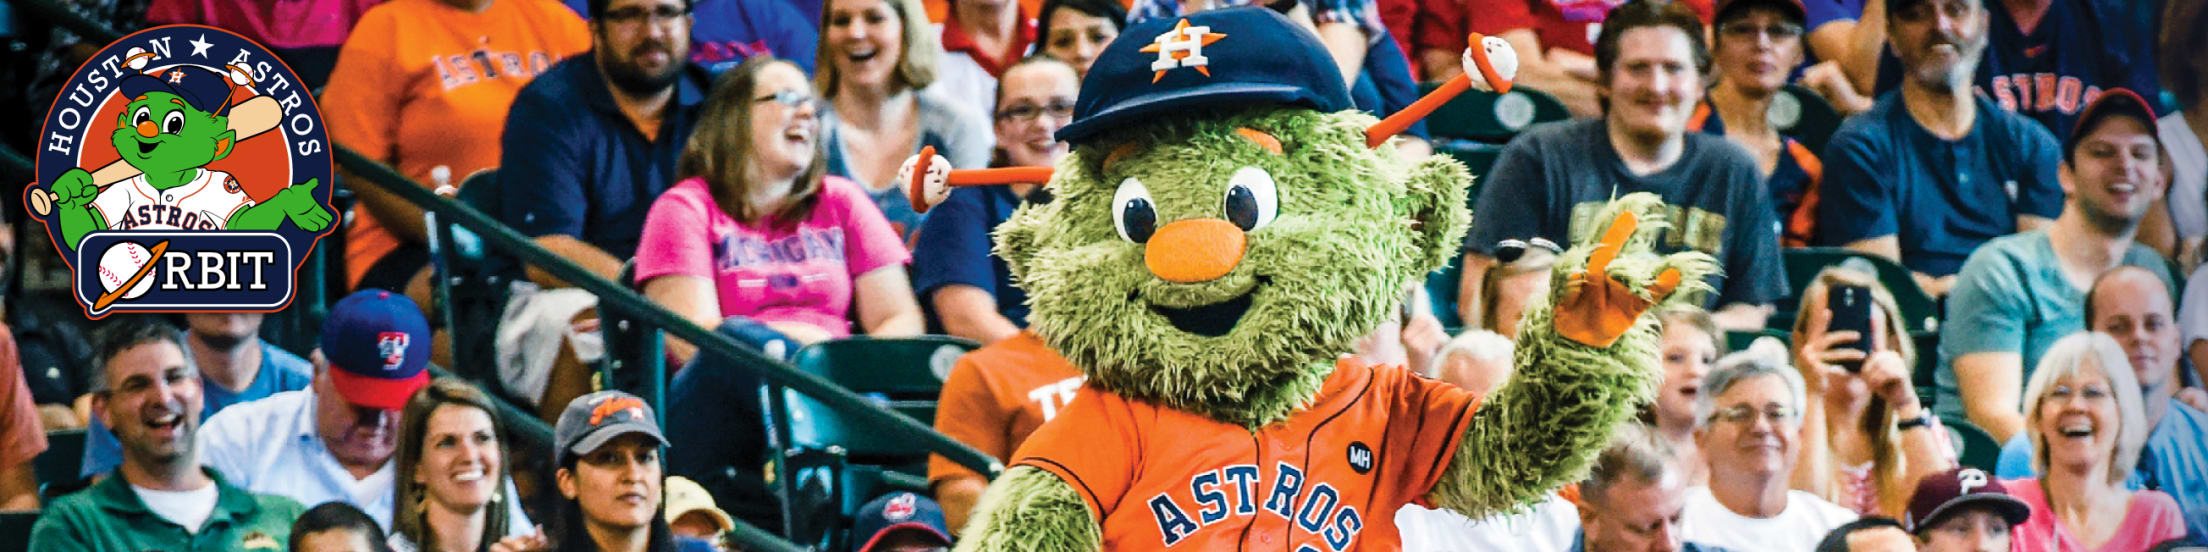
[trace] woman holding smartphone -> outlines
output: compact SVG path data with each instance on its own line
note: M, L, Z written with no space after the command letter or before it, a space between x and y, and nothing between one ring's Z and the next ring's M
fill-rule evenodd
M1794 471L1793 487L1819 496L1862 514L1900 518L1906 510L1908 500L1920 477L1953 467L1955 456L1943 429L1921 404L1909 379L1916 355L1892 295L1868 272L1838 265L1821 271L1805 289L1792 337L1796 362L1810 395L1804 410L1801 465ZM1853 321L1856 328L1835 327L1834 320Z

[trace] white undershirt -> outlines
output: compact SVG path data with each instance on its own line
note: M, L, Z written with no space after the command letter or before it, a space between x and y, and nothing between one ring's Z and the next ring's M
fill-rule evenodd
M159 517L181 526L189 533L196 535L211 515L219 498L217 486L209 482L199 489L186 491L164 491L149 489L132 485L131 489L148 508Z

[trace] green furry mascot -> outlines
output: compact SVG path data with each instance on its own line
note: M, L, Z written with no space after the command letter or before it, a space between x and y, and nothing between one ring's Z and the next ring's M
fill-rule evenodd
M1047 174L1051 199L1025 205L997 230L997 251L1030 295L1032 330L1089 375L1089 384L1059 416L1032 435L984 495L958 546L958 550L1243 549L1322 551L1397 549L1394 512L1408 502L1450 509L1474 518L1519 508L1580 477L1613 428L1652 398L1658 375L1656 322L1641 314L1682 286L1693 290L1717 267L1708 256L1690 252L1661 257L1647 253L1664 224L1658 198L1640 193L1612 202L1602 239L1565 251L1556 269L1550 303L1526 314L1512 380L1485 398L1397 367L1366 365L1347 355L1351 343L1396 313L1404 289L1455 256L1467 222L1464 166L1442 156L1411 164L1379 144L1403 121L1380 123L1351 107L1339 71L1314 35L1270 10L1250 6L1135 24L1102 54L1083 84L1074 122L1058 134L1075 149ZM924 151L905 175L918 206L947 194L943 186L1000 182L1046 174L952 171ZM1408 111L1412 120L1466 87L1505 88L1516 63L1476 36L1487 52L1467 52L1467 74Z

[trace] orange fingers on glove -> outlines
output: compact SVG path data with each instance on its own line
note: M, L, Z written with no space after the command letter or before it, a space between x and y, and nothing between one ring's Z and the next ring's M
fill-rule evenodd
M1605 232L1598 246L1589 256L1585 267L1568 275L1565 292L1554 310L1553 325L1558 335L1587 346L1608 347L1632 327L1642 313L1677 287L1682 277L1677 269L1667 269L1649 288L1652 299L1643 299L1623 283L1608 276L1607 269L1637 228L1637 217L1631 212L1620 213Z

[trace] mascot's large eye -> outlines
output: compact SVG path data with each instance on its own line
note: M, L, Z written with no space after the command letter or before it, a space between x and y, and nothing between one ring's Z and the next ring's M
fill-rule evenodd
M131 126L135 127L150 120L150 109L142 106L135 111L131 120Z
M183 128L185 122L185 118L182 111L172 111L163 117L162 128L163 133L174 135L180 133Z
M1228 220L1245 231L1250 231L1268 224L1278 215L1278 192L1274 181L1267 171L1254 167L1245 166L1237 170L1230 179L1225 198L1225 213Z
M1116 192L1111 205L1115 229L1121 238L1137 243L1144 243L1151 237L1156 228L1157 216L1154 205L1147 190L1140 181L1130 176L1122 182Z

